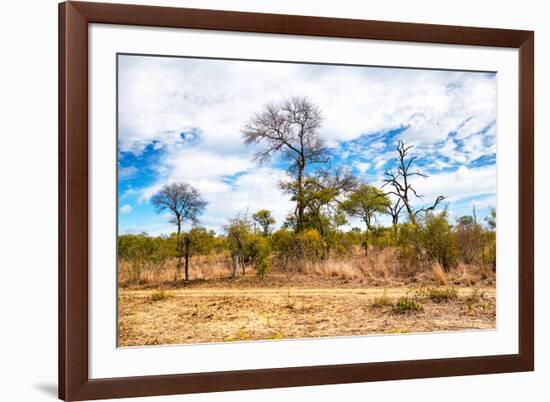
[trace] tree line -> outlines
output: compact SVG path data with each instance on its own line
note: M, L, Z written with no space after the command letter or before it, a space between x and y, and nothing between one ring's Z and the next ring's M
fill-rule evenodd
M395 167L385 171L380 188L358 179L347 169L331 166L330 154L319 132L322 125L322 114L319 108L306 98L293 97L278 103L270 103L248 120L242 131L244 144L256 146L255 160L262 165L276 156L287 162L288 178L279 183L281 190L288 194L294 205L279 230L272 232L276 222L268 208L251 214L239 214L227 220L222 236L198 226L200 217L208 204L198 191L187 183L174 183L167 185L151 198L151 202L158 213L168 213L177 231L168 238L150 238L145 235L119 235L119 257L133 262L131 266L142 266L147 258L176 258L178 275L188 282L191 255L225 251L230 255L232 276L244 274L247 266L252 266L261 278L269 271L274 260L283 270L289 263L327 259L332 255L349 254L354 246L360 245L367 256L372 247L397 247L404 264L418 270L426 261L437 261L448 271L460 261L467 263L491 263L496 270L495 211L481 224L475 215L460 217L455 225L450 224L446 208L436 214L436 209L446 198L441 194L428 204L412 185L415 175L427 181L428 176L415 167L416 156L411 155L412 145L406 145L401 139L397 142ZM376 224L377 217L384 214L390 215L392 224L389 228ZM361 221L365 226L345 231L341 228L348 223L348 219ZM184 223L191 223L194 227L186 232L182 230Z

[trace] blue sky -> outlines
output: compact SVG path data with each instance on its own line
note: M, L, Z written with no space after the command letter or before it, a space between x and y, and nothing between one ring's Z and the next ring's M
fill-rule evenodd
M272 211L279 225L292 207L287 195L281 192L277 183L286 176L284 163L276 158L260 167L252 158L254 148L244 146L240 129L253 113L260 111L265 104L292 96L306 96L322 110L323 124L320 133L330 150L333 167L345 167L373 185L380 185L384 170L394 166L396 142L400 139L412 145L418 168L430 176L427 180L417 177L414 185L425 198L416 205L429 204L440 194L447 196L445 203L452 218L471 213L474 204L481 219L496 205L496 131L497 95L496 74L486 73L242 61L215 60L121 55L119 59L119 122L118 138L119 152L119 233L146 232L153 235L166 234L174 231L165 215L155 213L149 199L163 186L172 182L186 182L197 188L208 202L200 224L221 233L228 218L247 211L251 213L264 208ZM382 217L379 222L384 225L388 218Z

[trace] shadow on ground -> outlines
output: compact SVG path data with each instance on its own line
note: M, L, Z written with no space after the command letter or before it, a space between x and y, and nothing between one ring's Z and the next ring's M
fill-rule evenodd
M57 384L51 383L41 383L39 384L34 384L35 388L41 391L45 394L50 396L57 397L58 395L58 389Z

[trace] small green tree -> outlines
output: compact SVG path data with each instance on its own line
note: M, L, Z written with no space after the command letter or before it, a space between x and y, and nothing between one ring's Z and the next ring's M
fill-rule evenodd
M232 277L235 277L239 275L239 267L242 267L242 275L245 276L245 269L246 249L249 239L252 234L252 223L246 215L239 215L229 220L229 221L225 228L227 235L227 239L231 255L232 269Z
M192 255L208 254L214 245L214 233L207 231L205 228L195 227L183 234L183 252L185 263L184 265L185 269L185 277L187 282L189 270L189 262Z
M342 208L349 216L362 219L366 226L364 245L365 255L368 255L369 237L369 233L372 228L372 224L376 214L385 213L388 207L391 203L389 199L382 190L364 183L357 190L353 191L345 201L341 205Z
M448 215L446 209L438 214L428 213L422 223L420 235L421 237L421 243L430 259L439 262L443 267L445 271L448 271L456 266L458 262L459 252L455 237L452 232L452 228L448 220Z
M163 187L161 190L152 197L151 202L158 214L167 210L170 215L169 221L176 225L176 252L178 257L177 272L181 270L183 263L183 251L184 247L183 240L181 236L182 227L185 221L189 221L193 223L198 222L198 218L203 212L206 207L207 203L195 188L185 183L173 183ZM188 282L188 274L186 270L185 277L185 282Z
M130 264L131 270L130 282L140 283L142 273L148 263L154 261L158 258L157 251L153 239L149 237L145 232L141 234L133 235L122 235L118 237L118 258L124 260Z
M271 268L270 256L272 251L271 244L268 238L255 235L250 239L249 238L250 243L249 248L249 256L254 266L257 275L262 279L268 274Z
M258 223L262 230L263 236L268 236L271 232L271 226L275 224L276 220L272 216L270 210L263 209L258 211L252 215L253 220Z

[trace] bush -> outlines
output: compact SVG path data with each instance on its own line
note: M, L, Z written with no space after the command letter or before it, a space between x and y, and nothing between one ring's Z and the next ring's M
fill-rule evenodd
M432 288L428 289L428 294L431 300L435 303L447 302L458 299L458 292L456 288L452 287L446 288Z
M458 249L462 259L466 264L479 263L482 258L483 236L483 230L480 225L476 224L473 218L469 216L464 216L459 219L454 232Z
M398 245L398 240L397 231L392 227L372 227L371 230L371 237L370 244L375 247L382 248L393 247Z
M393 308L393 312L397 314L403 314L411 312L419 312L423 311L423 306L419 303L412 299L406 296L401 296L395 304Z
M422 256L419 239L418 227L409 223L405 223L397 226L396 229L392 234L398 247L400 259L402 264L410 269L418 269L422 260Z
M254 265L257 274L262 280L270 270L271 266L270 258L271 252L271 245L269 239L265 237L254 236L250 244L250 249L252 261Z
M492 231L487 231L484 233L483 240L482 261L486 264L491 264L494 270L496 270L496 233Z
M161 301L165 300L172 297L170 294L163 289L161 289L156 291L155 291L151 294L150 299L150 300L154 302Z
M357 236L353 233L347 233L338 231L333 233L329 240L331 246L331 250L338 256L346 256L352 254L354 247L361 244L361 239L359 235L359 240L357 243Z
M276 253L276 257L284 269L291 263L302 262L312 262L320 260L323 257L325 249L325 244L318 231L314 229L309 229L297 234L284 229L281 229L273 234L272 239L273 248Z
M143 270L150 265L156 265L174 257L175 241L172 243L170 238L150 237L144 233L136 235L122 235L118 237L118 258L128 262L131 268L131 282L140 283Z
M421 232L421 241L422 245L426 251L428 258L441 264L446 272L455 267L458 263L460 253L450 224L447 219L447 212L443 211L438 214L428 214L422 223Z
M315 261L320 259L324 255L325 245L323 240L319 232L315 229L308 229L296 235L296 243L298 250L297 257L308 261Z

